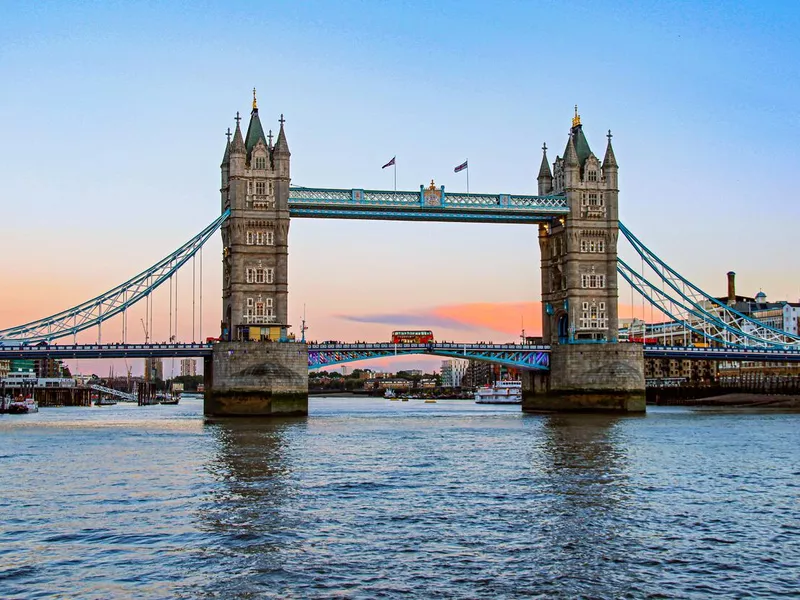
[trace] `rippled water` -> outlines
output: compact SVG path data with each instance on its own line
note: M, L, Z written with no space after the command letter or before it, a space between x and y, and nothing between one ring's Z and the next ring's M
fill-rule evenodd
M328 598L683 597L797 597L800 590L800 424L799 414L699 412L651 408L646 417L520 415L518 407L479 406L463 401L393 403L382 399L313 399L308 419L203 421L201 401L185 399L177 406L44 409L36 415L0 415L0 598L74 597L79 598Z

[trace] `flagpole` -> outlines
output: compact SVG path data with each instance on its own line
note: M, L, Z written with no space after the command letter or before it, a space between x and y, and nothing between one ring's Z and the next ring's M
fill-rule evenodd
M467 173L466 177L467 185L467 194L469 194L469 175L468 158L467 160L467 167L466 169Z
M394 189L395 195L397 190L396 175L396 159L395 157L394 168Z

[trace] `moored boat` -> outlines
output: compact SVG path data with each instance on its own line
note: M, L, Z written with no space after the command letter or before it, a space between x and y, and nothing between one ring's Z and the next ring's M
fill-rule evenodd
M38 412L38 404L33 397L25 397L19 396L11 401L8 405L7 412L13 414L24 414Z
M481 388L475 391L475 402L479 404L520 404L522 400L522 382L518 380L497 381L494 385Z

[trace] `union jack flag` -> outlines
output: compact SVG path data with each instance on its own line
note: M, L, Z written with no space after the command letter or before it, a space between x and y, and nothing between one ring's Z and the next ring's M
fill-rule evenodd
M392 166L396 164L395 162L396 156L384 165L383 164L382 169L387 167Z
M459 165L454 168L454 172L457 173L468 168L468 161L464 161L463 163Z

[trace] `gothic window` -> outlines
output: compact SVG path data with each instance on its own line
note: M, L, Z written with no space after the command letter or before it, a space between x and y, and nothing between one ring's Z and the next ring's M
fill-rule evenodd
M598 275L593 273L591 274L581 274L581 288L605 288L605 275Z
M597 243L597 252L601 252L599 253L605 252L605 245L604 240L598 240Z
M264 236L263 232L259 231L260 232L256 232L256 245L264 245Z
M256 302L255 305L255 315L258 316L264 316L264 303L262 302Z
M251 307L252 308L254 304L254 302L253 298L247 298L247 307Z
M250 194L252 193L252 186L250 181L248 181L247 184L247 193Z
M273 181L269 181L268 184L269 191L269 195L273 195L274 191Z
M246 283L253 283L254 277L254 269L252 268L246 268Z
M601 193L599 196L599 206L604 206L604 195Z
M271 298L267 298L266 301L266 303L268 307L272 307L273 305L273 299Z
M597 206L598 202L598 194L596 193L589 193L588 196L588 204L591 206Z
M247 231L246 236L246 244L249 245L253 245L255 242L255 237L256 237L253 231Z
M266 245L270 246L274 245L274 232L272 231L267 231L266 234Z
M264 283L265 277L265 271L262 269L255 269L256 281L256 283Z
M271 284L274 282L274 269L272 268L267 268L265 269L264 270L264 276L266 280L266 283Z
M588 181L593 182L597 181L597 171L593 170L589 170L587 174L587 177Z
M255 157L255 169L262 169L262 170L266 168L266 158L264 157Z
M265 185L266 185L264 181L259 181L255 183L255 184L256 195L264 195L265 193Z

